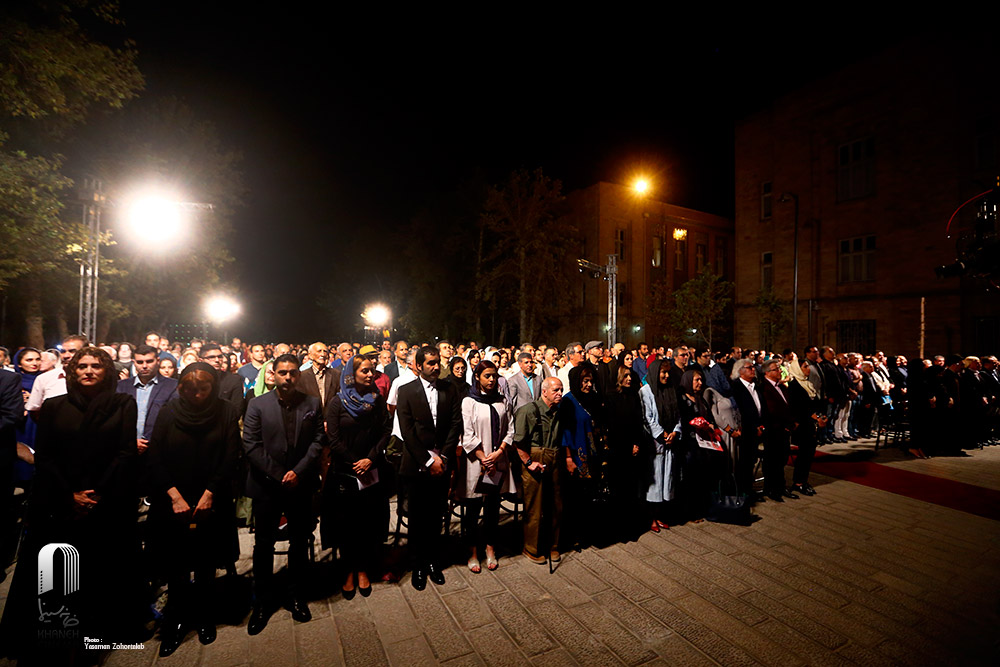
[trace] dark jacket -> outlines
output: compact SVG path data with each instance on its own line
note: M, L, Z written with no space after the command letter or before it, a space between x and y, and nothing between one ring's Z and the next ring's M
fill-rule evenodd
M426 397L422 380L408 383L399 388L397 413L405 446L400 471L401 475L414 476L428 471L426 464L431 457L431 449L438 450L447 468L449 461L455 461L455 450L463 429L460 400L453 383L438 379L435 383L438 393L437 420L435 426Z
M293 470L299 479L296 492L309 492L315 485L318 475L318 463L325 439L324 428L324 418L318 397L304 395L296 407L294 443L288 443L277 389L250 400L244 420L243 444L249 466L246 490L246 496L253 498L262 498L271 496L281 490L281 481L289 470Z
M177 396L178 379L159 376L155 383L149 398L143 432L143 438L150 440L157 417L162 407ZM135 399L137 394L135 383L136 377L129 377L118 382L116 392L129 395Z

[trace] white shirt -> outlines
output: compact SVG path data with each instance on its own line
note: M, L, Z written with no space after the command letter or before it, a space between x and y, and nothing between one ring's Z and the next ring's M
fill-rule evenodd
M400 387L413 381L416 379L416 374L407 367L401 367L399 375L391 384L387 399L387 405L395 407L398 402L398 393ZM399 423L398 412L394 411L393 418L393 424L391 434L396 437L401 441L403 440Z
M67 394L64 369L58 365L57 367L39 375L35 380L25 409L31 412L39 410L43 402L50 398Z
M419 379L423 387L435 428L437 424L438 391L434 383L430 382L421 377ZM425 467L429 467L434 464L435 455L439 455L438 449L432 449L432 454L428 461L425 463Z
M739 379L743 384L746 388L751 396L757 408L758 414L762 414L760 400L755 388L754 384L748 382L741 377Z

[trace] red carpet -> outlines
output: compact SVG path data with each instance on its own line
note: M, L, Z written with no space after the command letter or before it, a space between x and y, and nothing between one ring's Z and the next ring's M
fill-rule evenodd
M995 520L1000 520L1000 491L985 488L870 462L848 461L838 461L837 457L817 452L812 472L848 481Z

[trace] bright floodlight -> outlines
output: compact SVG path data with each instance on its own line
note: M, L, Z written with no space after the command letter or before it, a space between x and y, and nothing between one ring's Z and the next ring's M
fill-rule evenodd
M387 324L391 316L388 308L380 304L373 304L368 306L363 314L363 317L369 326L380 328Z
M178 203L159 196L146 196L133 201L129 208L127 221L133 234L138 237L155 241L155 247L162 247L163 243L175 240L181 232L182 224L182 210Z
M222 295L217 295L207 299L204 306L205 313L208 320L212 322L222 323L230 320L239 314L241 309L239 304L230 297Z
M633 183L633 188L638 194L643 195L649 190L650 184L648 180L644 178L639 178Z

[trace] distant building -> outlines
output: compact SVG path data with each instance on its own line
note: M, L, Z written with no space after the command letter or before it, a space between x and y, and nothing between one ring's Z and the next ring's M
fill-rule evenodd
M678 341L664 339L665 331L647 320L647 305L653 284L662 280L672 290L693 276L705 265L728 280L732 279L734 268L733 222L725 218L657 201L651 196L640 196L632 188L605 182L600 182L589 187L569 193L567 197L571 220L579 232L579 258L607 266L609 255L614 255L618 266L617 340L633 348L639 341L674 346ZM574 291L577 301L572 306L573 315L562 322L555 342L562 348L570 339L607 341L608 290L606 282L574 269Z
M807 343L829 344L837 350L870 353L879 348L888 354L995 353L1000 345L1000 298L986 293L983 285L966 278L937 279L933 268L955 261L955 230L970 231L976 208L970 205L955 218L951 240L944 233L950 216L963 202L994 185L1000 166L997 149L1000 112L994 68L996 52L957 41L911 39L805 86L773 102L772 106L737 124L735 153L736 307L736 342L745 346L769 345L778 350L794 343L799 353ZM788 314L788 326L776 340L765 341L762 312L754 304L762 290L772 289ZM795 195L798 199L798 330L792 331Z

